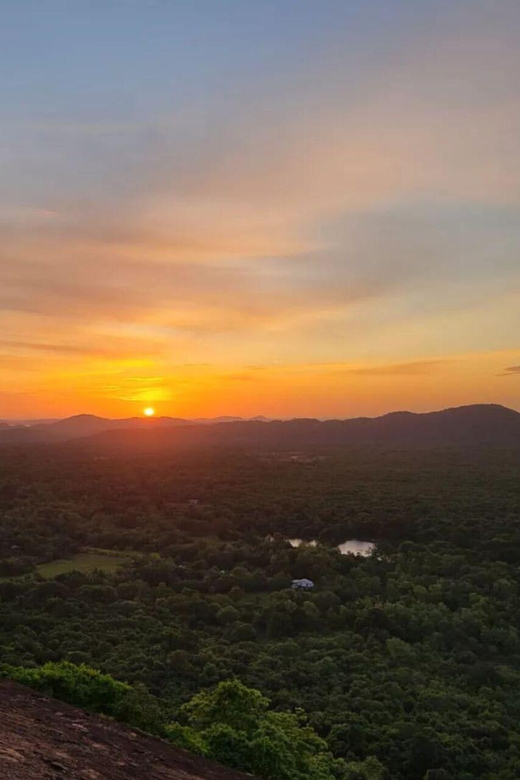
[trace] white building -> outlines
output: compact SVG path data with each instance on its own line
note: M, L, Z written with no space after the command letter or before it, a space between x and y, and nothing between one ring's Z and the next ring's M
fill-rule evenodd
M301 589L308 590L314 588L314 582L309 579L304 578L302 579L296 579L292 581L292 589Z

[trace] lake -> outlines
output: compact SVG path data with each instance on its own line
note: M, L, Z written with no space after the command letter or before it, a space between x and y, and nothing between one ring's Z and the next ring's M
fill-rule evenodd
M356 539L352 539L346 541L338 546L338 548L342 554L352 554L356 555L369 556L376 547L375 543Z
M375 543L367 541L355 539L350 539L337 546L341 554L351 554L356 555L369 556L376 547ZM291 546L296 548L305 543L311 546L317 546L317 540L312 540L308 542L299 538L286 539L291 545Z

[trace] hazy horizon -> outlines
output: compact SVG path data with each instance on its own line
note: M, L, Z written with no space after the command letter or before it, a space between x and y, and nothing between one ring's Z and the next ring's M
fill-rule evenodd
M217 421L227 418L246 421L260 420L265 421L288 421L302 418L295 415L290 415L283 417L272 417L259 413L248 416L232 415L234 414L203 417L187 417L183 418L177 415L170 415L158 413L154 408L152 418L156 420L161 418L172 419L184 419L191 422L205 421ZM37 418L10 418L6 417L0 418L0 423L17 424L40 424L58 422L78 416L95 417L104 417L87 411L61 417ZM378 415L354 415L350 417L339 417L333 418L322 415L314 415L313 419L324 421L334 419L353 419L357 417L374 418L388 414L404 413L419 414L425 414L446 411L453 408L463 408L459 407L450 407L434 408L418 412L409 409L401 408L391 409ZM141 419L146 416L141 412L126 418L121 417L107 418L116 420L134 418ZM489 404L470 404L462 406L504 406L490 402ZM510 407L504 407L514 411L520 413L520 408Z
M65 417L85 410L104 417L131 417L152 404L159 415L182 417L248 416L349 418L403 409L419 412L474 403L497 403L520 409L520 104L517 86L520 76L520 4L511 0L441 0L427 4L401 0L280 0L265 3L102 0L72 4L57 0L4 0L0 38L0 63L5 74L1 101L0 190L0 418Z

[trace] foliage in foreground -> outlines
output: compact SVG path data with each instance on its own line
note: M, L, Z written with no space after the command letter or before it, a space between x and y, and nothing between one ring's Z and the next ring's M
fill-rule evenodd
M78 665L63 661L58 663L49 662L37 668L31 668L4 666L2 670L3 676L62 700L93 712L110 716L150 733L161 734L164 730L162 724L163 716L157 699L149 693L143 685L131 686L85 665Z
M325 741L321 739L307 723L303 713L275 712L269 709L269 700L256 690L248 688L239 681L235 680L221 683L214 689L197 694L181 709L180 716L187 724L173 723L168 727L167 734L176 744L207 755L224 764L248 771L268 780L326 780L330 778L344 776L345 766L343 761L334 759Z
M363 778L379 780L383 775L358 773L352 775L342 760L334 759L326 744L305 721L303 713L275 712L269 709L269 700L256 690L248 688L237 680L222 682L215 689L198 693L180 711L181 722L166 724L159 703L143 686L134 688L85 665L77 666L68 662L46 664L38 668L4 667L3 674L11 679L91 711L111 716L143 730L163 736L178 746L240 770L249 771L266 780L333 780L337 778Z

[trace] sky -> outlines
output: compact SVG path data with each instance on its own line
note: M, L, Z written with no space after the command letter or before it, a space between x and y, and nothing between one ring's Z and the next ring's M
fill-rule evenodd
M49 0L0 0L0 418L59 417L85 412L115 417L132 416L151 404L158 414L181 416L249 415L344 417L492 402L520 409L520 3L516 0Z

